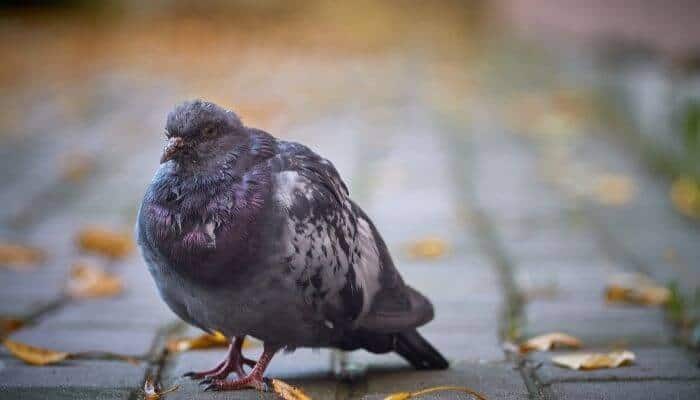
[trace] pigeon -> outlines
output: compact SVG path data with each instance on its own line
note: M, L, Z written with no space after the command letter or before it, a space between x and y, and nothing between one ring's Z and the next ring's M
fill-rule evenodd
M267 389L271 386L263 373L278 350L292 351L297 348L333 348L347 351L362 349L375 353L396 352L417 369L448 369L448 361L415 329L434 319L433 305L427 298L404 282L393 262L386 245L370 218L349 196L349 191L332 163L302 144L278 139L261 130L245 126L234 112L198 98L178 105L168 115L165 130L167 142L157 171L143 198L136 224L137 242L162 299L184 321L209 333L219 332L231 340L226 358L212 370L185 374L208 385L205 390ZM257 361L244 357L240 350L247 335L263 342L263 353ZM226 379L232 372L238 376L235 380Z

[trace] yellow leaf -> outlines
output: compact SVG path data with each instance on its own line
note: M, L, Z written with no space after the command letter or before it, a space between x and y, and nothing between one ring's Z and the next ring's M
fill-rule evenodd
M397 392L389 395L383 399L386 400L405 400L418 397L427 394L436 392L447 391L454 391L466 393L470 395L479 400L487 400L481 393L476 392L469 388L460 386L437 386L435 387L423 389L413 392Z
M203 334L199 336L191 338L184 338L172 339L168 341L166 347L171 352L179 352L191 350L221 347L227 347L230 343L230 339L229 339L219 332L214 332L214 334ZM244 349L249 345L247 339L244 343Z
M597 201L605 205L618 206L624 205L630 202L636 194L636 188L632 180L627 176L616 174L602 174L595 179L595 197Z
M42 366L45 365L54 364L66 360L70 355L69 353L56 351L48 349L31 346L26 344L14 341L5 338L2 343L15 357L29 364Z
M61 178L66 181L74 183L80 182L88 176L95 168L95 158L89 155L81 152L74 152L64 155L59 161L59 167L61 171Z
M634 353L627 351L617 351L608 353L576 353L552 357L552 360L554 364L576 370L588 370L610 368L617 368L621 366L631 364L635 359Z
M122 258L130 254L134 247L133 241L130 235L125 232L113 231L105 228L97 227L90 227L84 229L78 233L77 238L78 246L85 251L99 254L109 258L116 259Z
M521 353L526 353L533 350L540 351L544 351L552 349L552 348L562 346L574 348L579 348L583 345L579 339L564 333L556 332L542 335L530 339L521 344L519 348Z
M409 245L408 250L411 257L415 259L436 259L442 257L448 250L448 245L446 241L436 237L429 237L414 242Z
M616 302L621 302L642 305L653 306L664 305L670 300L671 294L669 289L659 285L645 275L637 274L618 274L611 279L606 288L605 293L606 301L613 303Z
M84 262L79 262L73 265L70 279L68 283L67 291L70 296L74 298L86 298L109 297L117 295L123 291L123 284L121 278L112 274L106 272L96 266L91 265Z
M146 400L158 400L164 395L171 392L175 391L179 389L179 385L176 385L164 391L161 391L159 385L155 383L153 377L149 376L145 381L143 390L144 390Z
M301 389L288 384L286 382L276 379L272 379L271 383L275 393L285 400L310 400L312 399L301 390Z
M688 177L680 177L673 182L670 191L670 197L675 208L683 214L695 218L700 218L700 183L693 179Z
M398 392L390 395L384 398L386 399L383 400L406 400L411 398L412 397L410 392Z
M14 269L20 270L41 263L45 258L44 254L41 250L31 247L19 244L0 242L0 266L5 266Z

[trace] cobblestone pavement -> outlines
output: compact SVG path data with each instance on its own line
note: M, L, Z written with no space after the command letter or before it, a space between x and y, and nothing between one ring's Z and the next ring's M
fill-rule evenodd
M660 309L606 305L602 293L607 277L618 271L642 271L663 282L677 280L687 291L699 286L700 230L674 213L667 199L667 184L652 175L623 146L603 135L579 135L561 142L525 134L507 121L503 106L475 95L452 96L463 79L441 81L456 61L425 63L426 55L391 55L363 56L360 60L332 61L322 57L289 60L274 67L273 73L245 67L229 80L223 79L216 93L235 93L241 82L262 82L269 76L278 77L244 103L243 118L285 138L302 141L333 161L350 186L352 194L378 225L405 279L434 301L437 318L420 331L452 361L449 371L413 372L399 357L356 352L348 355L359 374L350 382L332 378L331 351L302 349L275 358L268 374L300 386L316 399L382 398L389 393L440 385L465 385L492 399L690 399L700 394L700 371L695 354L675 344L676 333ZM181 386L166 398L254 399L275 397L255 392L203 393L201 387L181 377L184 372L214 365L224 351L210 350L163 356L162 348L168 336L198 333L178 320L158 298L151 279L137 254L107 266L125 279L126 292L117 298L73 301L61 295L69 267L78 254L72 241L77 228L94 223L131 227L141 194L157 164L164 116L175 101L203 93L171 81L144 80L131 76L110 75L89 82L75 92L63 92L33 101L32 117L22 125L30 133L23 141L6 139L1 150L0 169L13 172L2 175L2 235L43 247L50 255L47 265L26 273L0 269L0 314L27 318L28 326L11 335L14 340L66 351L104 350L133 356L143 361L138 365L95 359L68 361L55 366L29 367L0 349L0 399L82 398L86 399L139 398L146 375L157 376L164 387ZM549 352L518 358L508 357L502 347L504 340L561 330L581 338L589 348L603 350L623 346L635 352L638 360L631 367L578 373L551 365ZM563 169L557 180L543 164L553 152L565 152L570 165L584 164L602 173L623 174L634 182L636 194L623 205L609 206L572 192L565 181L576 177ZM86 180L65 183L56 164L61 156L97 154L96 165ZM451 244L448 254L434 261L410 258L405 245L427 237L439 237ZM64 99L83 98L77 118L66 118L58 104ZM279 107L271 99L301 90L314 93ZM467 398L452 391L423 397L446 399ZM51 120L52 135L42 131ZM256 105L269 110L256 114Z

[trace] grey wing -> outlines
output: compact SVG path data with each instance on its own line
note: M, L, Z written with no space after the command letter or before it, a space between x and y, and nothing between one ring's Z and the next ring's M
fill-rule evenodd
M358 323L358 327L374 332L383 333L390 333L399 332L422 325L430 321L434 317L433 307L429 300L417 291L404 283L392 260L388 250L381 236L369 218L360 207L353 204L359 222L361 243L364 242L376 249L377 258L376 263L378 271L376 278L377 288L361 319ZM359 267L369 269L372 265L363 265L365 261L375 262L371 258L360 260Z
M333 165L304 146L294 143L281 142L274 191L277 203L286 211L288 224L286 263L305 299L317 312L317 318L352 329L365 329L378 332L396 332L428 322L433 316L432 306L427 299L411 288L405 285L395 268L385 245L369 218L349 197L347 189Z

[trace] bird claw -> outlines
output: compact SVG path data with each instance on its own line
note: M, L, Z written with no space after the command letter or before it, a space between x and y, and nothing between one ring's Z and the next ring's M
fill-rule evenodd
M211 384L214 380L213 378L208 378L201 380L199 383L199 385Z
M218 391L220 390L220 386L215 382L214 382L205 387L203 391L205 392L210 391Z

